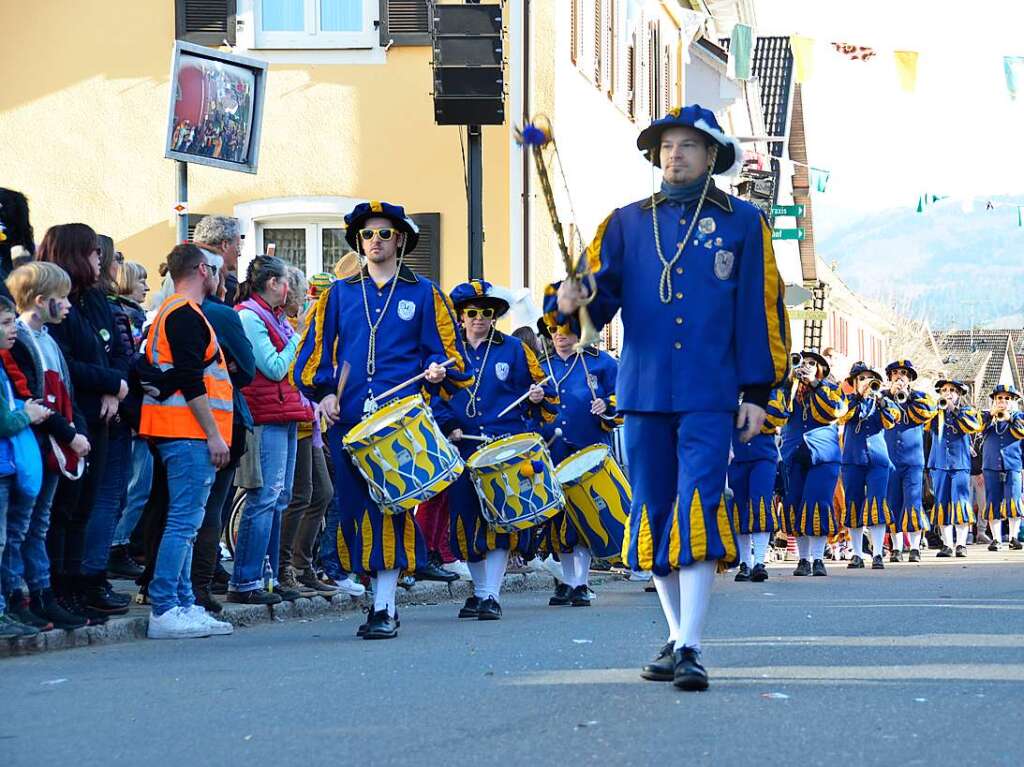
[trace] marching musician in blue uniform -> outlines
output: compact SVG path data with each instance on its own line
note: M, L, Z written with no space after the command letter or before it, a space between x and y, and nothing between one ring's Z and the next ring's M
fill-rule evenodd
M936 401L928 392L912 388L912 384L919 376L910 360L897 360L887 364L885 371L889 382L888 395L898 404L901 411L900 423L883 433L894 468L890 475L887 495L889 507L893 515L890 531L892 540L891 562L902 562L903 534L908 534L910 541L909 562L920 562L920 540L929 523L922 502L924 461L923 431L937 412Z
M555 420L545 426L541 433L550 444L552 459L556 465L576 451L594 444L611 445L614 429L623 422L617 414L615 389L618 364L610 355L592 346L576 351L579 340L578 320L574 318L558 326L548 326L543 317L538 324L543 335L551 340L554 351L541 361L541 367L550 378L559 399L559 413ZM590 605L589 574L592 554L566 512L562 511L547 524L547 540L562 564L563 576L549 602L550 606L571 605L581 607ZM601 530L595 532L604 540L615 539L621 551L623 530ZM555 291L545 297L545 309L549 318L556 309Z
M985 481L986 499L985 517L988 521L993 542L988 546L988 551L998 551L1002 540L1003 520L1007 521L1009 529L1009 547L1018 551L1024 547L1018 539L1022 513L1022 464L1021 441L1024 437L1024 414L1016 409L1021 397L1014 387L1000 384L994 387L990 395L992 403L991 410L983 413L983 473Z
M544 383L545 376L534 351L517 337L503 334L494 327L496 320L509 310L509 303L485 280L473 280L455 287L451 295L457 317L461 320L469 372L475 376L474 385L459 390L450 400L435 403L434 411L441 428L458 447L463 458L468 458L483 445L470 437L484 436L493 438L530 432L534 423L549 423L556 418L558 402L554 386ZM497 621L502 615L499 598L510 551L518 551L528 560L536 547L536 530L527 530L515 533L498 533L489 526L482 515L480 501L467 469L447 491L450 516L450 546L454 556L467 562L474 584L474 594L466 600L458 617ZM528 390L528 400L500 417L507 406Z
M929 424L928 428L932 435L928 464L935 499L930 522L941 531L943 546L937 553L938 557L948 558L954 556L966 557L967 532L974 519L970 495L971 436L982 430L982 420L977 410L967 402L968 388L964 383L956 380L941 379L934 384L938 397L938 414Z
M732 445L733 456L728 469L728 482L733 494L733 518L738 540L740 563L735 581L763 582L768 579L765 559L770 536L779 528L779 518L774 499L780 456L777 440L778 433L789 418L789 386L773 388L766 410L765 424L753 439L745 443L741 441L739 430L734 430Z
M361 253L365 264L359 274L335 282L319 297L312 320L303 335L291 375L305 395L320 402L322 412L329 422L328 441L335 472L335 500L329 513L326 535L337 539L340 564L343 570L374 576L374 610L358 634L367 639L387 639L397 635L395 592L401 570L412 571L427 561L424 539L411 513L384 514L370 496L366 482L357 472L342 445L342 437L373 409L374 393L380 394L420 373L446 397L474 383L464 361L462 340L457 333L454 311L446 295L433 282L412 272L402 261L418 242L418 228L401 206L375 201L358 205L345 217L347 242ZM350 371L340 402L336 393L342 364L349 363ZM396 392L395 398L426 392L419 382ZM439 364L450 358L455 361L448 369Z
M872 553L872 569L885 569L883 552L886 527L893 521L887 498L889 475L893 469L883 431L892 429L900 422L901 412L897 404L881 391L882 375L859 360L851 368L847 381L853 392L848 398L848 411L841 420L843 424L842 479L845 499L844 524L851 532L854 554L847 568L854 569L864 568L862 531L866 528L871 539Z
M783 287L774 258L770 227L756 206L722 192L711 176L740 168L743 156L738 142L724 134L712 112L696 105L671 110L639 134L637 148L664 173L660 192L615 210L601 223L580 267L594 276L597 290L590 295L589 280L567 279L558 286L558 310L564 315L574 314L584 302L594 325L600 329L620 311L625 334L617 381L618 408L625 416L624 433L633 497L623 555L630 570L652 570L669 630L669 642L641 674L648 679L671 682L685 691L707 688L708 676L700 661L701 637L717 562L730 565L737 557L736 542L724 491L733 427L741 428L741 441L749 441L761 431L771 390L788 377L788 318L783 301Z
M839 520L833 502L840 471L841 458L837 421L846 411L846 398L839 384L830 378L830 366L823 356L813 351L804 351L793 375L797 385L792 399L790 416L782 432L781 452L786 480L783 527L787 533L796 536L799 560L794 576L825 576L824 551L828 536L839 530Z

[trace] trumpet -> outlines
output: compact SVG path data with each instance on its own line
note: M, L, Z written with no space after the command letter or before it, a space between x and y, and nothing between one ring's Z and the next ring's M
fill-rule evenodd
M881 383L877 380L872 379L869 383L868 388L871 393L876 394L880 392L881 388Z
M907 402L909 398L908 392L901 391L897 391L892 393L892 398L898 403L903 404Z
M947 409L950 403L948 399L942 397L938 399L938 408L942 410Z
M795 352L791 354L790 360L792 368L796 368L800 366L803 358L801 354Z
M1011 417L1010 413L1005 410L992 410L991 415L992 419L996 421L1008 421Z

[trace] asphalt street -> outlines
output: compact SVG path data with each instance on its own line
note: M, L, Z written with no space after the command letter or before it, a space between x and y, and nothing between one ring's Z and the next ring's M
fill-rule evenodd
M641 681L637 670L664 641L665 631L656 596L627 581L603 586L592 608L548 608L546 593L507 595L501 622L456 621L451 603L401 609L402 634L394 641L368 642L354 638L360 614L241 628L231 637L175 642L139 642L0 660L0 765L189 765L334 763L339 765L524 764L781 764L1016 765L1022 762L1012 721L1019 715L1024 679L1024 556L1011 552L995 555L971 549L971 559L890 566L885 572L847 571L837 562L829 578L793 578L790 564L775 567L767 584L734 583L727 574L716 581L703 654L713 682L708 693L679 693L670 684Z

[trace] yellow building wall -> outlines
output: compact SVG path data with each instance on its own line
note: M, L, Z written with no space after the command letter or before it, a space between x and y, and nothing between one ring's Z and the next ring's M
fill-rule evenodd
M175 163L164 158L171 54L174 40L174 3L169 0L35 0L28 2L0 2L0 28L13 34L0 51L0 145L3 149L3 185L26 193L38 242L50 225L80 220L113 237L127 257L154 269L174 244ZM467 277L467 210L458 128L434 125L431 92L430 47L391 47L384 65L272 65L269 73L258 174L254 175L189 165L190 211L231 215L235 204L269 198L324 195L382 199L406 205L408 212L441 211L442 282L447 289ZM508 128L497 126L484 128L484 211L486 276L499 284L508 281Z

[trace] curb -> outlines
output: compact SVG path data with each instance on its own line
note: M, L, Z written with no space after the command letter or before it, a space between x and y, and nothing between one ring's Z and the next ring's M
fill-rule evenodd
M62 650L127 642L146 638L148 618L145 613L109 619L106 624L85 627L72 631L51 630L25 639L0 642L0 658L29 655ZM263 623L309 618L357 611L365 601L343 595L336 595L330 601L323 597L303 598L273 606L224 604L224 610L218 617L229 622L238 629ZM398 589L397 606L450 603L466 599L472 592L471 581L459 580L449 585L433 582L418 582L411 590ZM503 593L519 593L552 589L552 575L532 572L506 574L502 589ZM624 579L621 575L610 573L591 573L591 586Z

